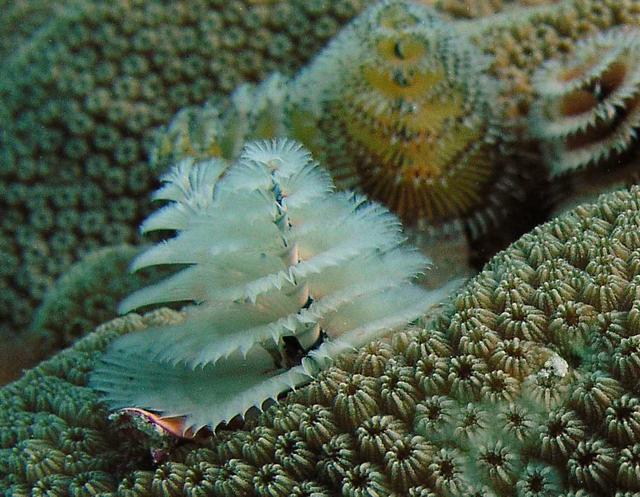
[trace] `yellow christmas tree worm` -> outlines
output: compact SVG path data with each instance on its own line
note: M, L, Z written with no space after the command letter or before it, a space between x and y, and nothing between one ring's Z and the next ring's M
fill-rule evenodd
M409 226L417 225L426 230L442 228L458 223L473 225L472 232L481 233L494 221L497 214L491 206L505 204L508 200L499 197L509 189L501 186L507 183L518 189L516 175L504 161L498 161L499 116L490 103L496 98L496 83L484 75L485 59L462 39L448 36L449 25L435 11L405 2L381 2L348 27L308 66L291 83L288 116L290 133L307 142L328 165L339 187L360 189L391 208Z

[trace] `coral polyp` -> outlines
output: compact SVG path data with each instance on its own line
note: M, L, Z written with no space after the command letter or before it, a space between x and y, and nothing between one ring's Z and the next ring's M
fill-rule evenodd
M482 74L486 61L471 45L445 31L446 25L432 10L406 2L383 2L369 10L340 34L292 83L291 116L293 135L306 139L295 126L299 115L311 116L319 130L311 140L311 148L320 150L339 187L361 189L396 212L406 224L441 225L470 216L491 203L488 185L505 181L504 168L496 163L498 120L490 105L494 92L494 83Z
M165 184L154 197L172 202L143 222L142 231L175 229L178 236L143 253L133 263L134 269L167 264L188 265L179 272L130 296L121 303L122 312L152 304L183 301L196 303L186 309L183 323L124 337L114 343L93 376L92 385L106 393L112 408L138 408L156 412L164 418L181 418L183 434L192 434L207 425L211 430L254 407L261 408L263 402L305 382L330 365L335 356L420 316L449 290L427 292L409 281L425 268L428 259L404 245L397 219L386 209L358 195L332 193L332 181L301 145L289 140L254 142L245 147L237 163L229 167L223 160L183 160L164 177ZM342 393L347 411L364 400L351 397L350 390ZM363 420L373 414L365 409Z
M531 126L533 134L548 145L548 153L552 174L559 175L583 168L608 164L630 150L637 141L637 133L640 126L640 29L624 27L614 29L588 37L577 44L574 50L563 57L552 60L542 66L534 76L533 81L538 100L532 108Z

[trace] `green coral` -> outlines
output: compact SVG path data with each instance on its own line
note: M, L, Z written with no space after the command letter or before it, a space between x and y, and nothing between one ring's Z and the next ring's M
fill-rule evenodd
M3 346L0 352L0 383L5 384L19 377L23 369L31 367L41 360L70 345L100 324L115 317L118 302L131 292L157 280L162 273L161 269L143 271L132 274L127 268L134 257L140 253L141 248L128 245L120 245L97 250L76 263L52 285L35 314L35 318L27 331L3 336Z
M0 10L4 14L0 18L0 60L10 57L15 52L21 49L23 44L28 43L29 37L39 28L43 26L53 17L60 15L68 6L79 2L79 0L67 0L58 2L19 0L1 0L0 5Z
M54 492L73 482L74 489L100 488L115 495L147 496L172 495L329 495L362 496L367 495L604 496L633 496L640 486L637 461L640 450L640 401L636 383L640 368L640 311L637 303L640 248L640 187L604 195L594 204L586 204L532 231L490 261L483 271L450 301L442 313L424 326L410 328L346 356L307 387L294 392L237 431L225 431L177 446L167 445L160 451L126 425L110 421L94 393L86 388L87 375L108 343L119 334L181 319L175 311L161 310L144 317L132 315L114 321L0 391L2 406L0 413L0 484L8 494Z
M301 141L329 168L338 188L361 190L396 213L407 226L409 235L433 260L445 279L461 274L469 266L469 239L476 253L491 253L542 218L544 209L540 194L546 173L540 161L516 160L503 137L510 134L502 128L500 112L494 106L497 82L485 75L488 60L466 41L466 36L436 11L409 1L384 1L368 9L338 35L318 56L292 79L276 74L259 84L242 84L228 99L213 99L203 107L183 109L159 136L151 158L153 166L161 169L182 158L219 156L234 160L244 140L287 135ZM511 216L514 211L528 211L529 215ZM460 258L451 262L450 254L455 254Z
M350 18L361 9L362 0L335 0L329 3L298 0L277 0L272 2L197 0L172 5L157 0L69 2L68 8L32 9L53 15L48 22L34 20L34 31L16 52L4 59L0 87L0 210L7 215L3 217L0 245L9 265L3 266L0 284L0 327L5 330L25 327L49 286L75 261L98 247L136 241L135 228L148 212L147 193L153 189L156 172L145 163L154 127L166 122L180 107L202 102L213 93L229 92L244 80L259 80L274 70L291 72L303 63ZM21 18L23 9L18 5L8 14Z
M32 325L22 338L37 344L38 351L44 358L56 351L71 345L89 330L115 317L118 302L133 291L157 280L161 270L131 273L129 269L130 262L140 253L141 248L128 245L120 245L100 249L88 255L72 266L52 287L37 310Z
M78 342L74 348L63 352L26 373L20 380L3 388L0 393L0 494L10 495L65 495L82 496L114 491L125 483L122 474L142 465L148 456L142 446L136 446L125 433L107 420L107 412L93 391L86 387L87 377L102 349L118 334L154 325L167 324L178 318L176 313L166 310L151 313L144 317L131 315L99 327L97 333Z
M346 359L322 381L330 394L319 398L317 384L290 395L288 400L315 409L324 409L333 423L332 438L322 446L321 467L318 480L337 491L341 487L346 496L368 491L395 492L417 495L472 495L558 495L569 491L589 495L619 495L639 489L634 456L640 433L635 361L638 351L633 279L638 275L631 263L640 246L629 233L640 226L628 221L640 209L640 187L627 192L618 192L602 197L597 204L586 205L531 232L495 258L452 302L449 310L428 327L397 334L387 344L372 344ZM265 413L258 427L273 425L282 413ZM575 240L589 243L585 258L573 249ZM352 486L356 475L359 487ZM241 431L233 437L247 436Z

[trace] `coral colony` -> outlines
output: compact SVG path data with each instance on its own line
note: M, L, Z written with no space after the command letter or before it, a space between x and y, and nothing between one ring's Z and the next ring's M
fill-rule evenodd
M450 230L456 225L463 225L476 234L485 233L490 226L498 222L522 191L524 178L508 160L496 160L501 150L499 119L491 102L497 99L497 82L485 75L488 61L474 46L450 32L448 24L432 11L407 2L384 2L369 9L340 33L312 62L290 81L277 74L257 87L243 86L232 95L229 105L223 109L210 104L198 111L191 109L178 116L158 142L154 155L155 161L163 165L184 156L204 156L213 152L228 158L234 158L243 139L285 134L300 140L329 168L337 186L343 189L358 189L387 206L400 217L405 225L436 232Z
M150 169L147 159L155 128L168 122L180 108L205 101L209 96L227 94L243 81L259 81L274 71L293 73L328 41L344 23L362 9L362 0L255 2L251 0L188 0L170 5L152 1L133 2L118 0L111 2L76 2L32 35L14 55L3 59L0 74L0 186L0 212L4 213L0 237L8 269L0 273L4 299L0 308L0 329L25 328L50 285L76 261L98 247L140 241L135 229L150 211L146 201L163 169ZM39 17L32 11L47 11L49 2L14 2L4 5L0 23L0 41L6 41L19 27L32 25Z
M215 435L173 447L156 463L149 462L150 444L130 429L108 421L106 407L86 384L104 350L121 335L125 337L184 326L189 316L168 309L116 319L0 391L1 482L12 496L48 491L50 495L65 495L68 488L80 496L96 488L107 495L148 496L312 495L358 497L367 495L460 496L636 497L639 481L640 406L636 381L640 371L640 189L611 193L539 227L496 256L485 269L452 298L445 311L431 322L413 326L339 357L307 386L298 388L240 430L218 430ZM175 371L169 367L162 370L170 380Z
M0 346L2 378L17 374L13 342L38 358L70 346L0 390L0 494L15 497L288 497L639 497L640 486L640 186L638 148L640 69L640 0L188 0L172 6L149 0L103 3L9 2L0 18L0 251L0 327L8 339ZM459 290L451 267L439 266L446 285L433 291L429 250L451 253L462 247L463 264L486 260L511 241ZM114 314L117 301L124 316L89 330ZM151 216L147 197L165 202ZM139 223L150 246L137 248ZM550 219L547 206L560 210L578 206Z

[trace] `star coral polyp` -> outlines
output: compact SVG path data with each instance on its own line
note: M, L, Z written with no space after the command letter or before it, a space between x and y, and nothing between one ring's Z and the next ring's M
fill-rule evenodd
M415 496L458 496L633 497L640 487L637 370L638 360L636 303L627 297L615 301L615 310L603 310L585 302L584 289L595 273L611 271L601 254L615 252L620 260L615 265L624 272L623 295L633 295L638 275L637 254L640 242L633 234L640 228L640 188L603 195L597 203L584 205L526 235L492 260L432 321L394 333L390 339L371 342L365 349L343 356L311 382L234 432L221 430L206 439L166 448L164 462L155 463L149 458L150 441L115 423L87 383L102 351L120 335L135 337L150 329L184 325L185 315L165 309L145 316L132 314L114 321L0 391L0 490L9 495L36 495L89 487L113 494L145 497L237 494L334 495L370 492ZM527 339L503 336L497 318L518 299L525 314L534 315L540 332ZM541 306L545 321L541 320L535 304L540 286L559 278L576 290L555 308ZM486 347L468 347L466 337L479 328L491 335ZM504 355L526 349L527 365L517 369ZM589 246L584 257L577 257L568 242L574 239ZM540 246L559 246L560 250L541 251ZM502 383L511 399L498 395ZM488 397L468 399L484 389Z
M169 4L153 0L100 2L71 0L58 2L13 0L0 3L0 44L0 210L3 214L1 236L3 267L0 273L0 331L13 332L28 325L45 292L72 264L91 251L105 246L137 241L136 227L149 211L147 196L155 187L155 176L164 170L153 170L146 162L155 129L167 122L175 112L188 105L201 105L209 96L227 94L243 81L258 81L276 70L292 73L322 47L343 25L366 5L362 0L334 0L312 7L307 0L278 0L267 2L248 0L190 0Z

